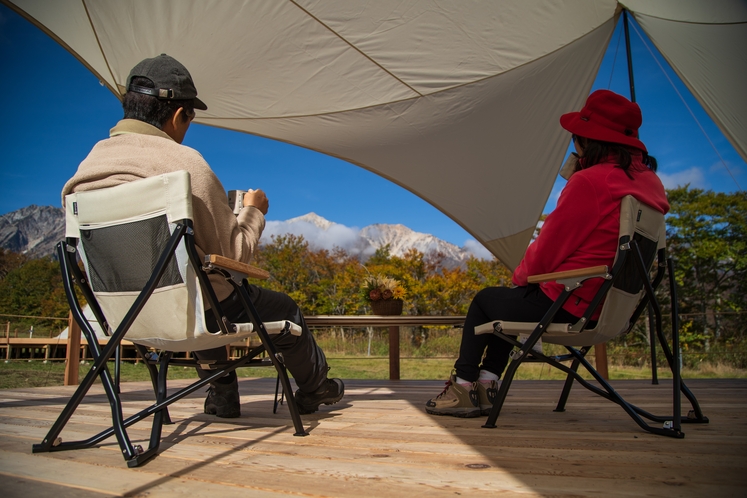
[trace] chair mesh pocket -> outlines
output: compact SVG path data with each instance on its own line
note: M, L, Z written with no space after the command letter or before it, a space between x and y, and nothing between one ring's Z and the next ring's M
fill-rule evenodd
M94 292L114 292L141 291L151 276L162 253L168 243L171 235L166 215L159 217L97 229L80 230L81 240L88 263L89 278ZM169 262L157 288L183 283L178 267L176 258L174 255Z
M643 281L640 275L634 258L638 258L631 250L626 259L618 277L615 282L614 287L631 294L636 294L643 289ZM633 238L638 243L644 262L644 267L649 271L656 255L657 249L657 243L635 232Z

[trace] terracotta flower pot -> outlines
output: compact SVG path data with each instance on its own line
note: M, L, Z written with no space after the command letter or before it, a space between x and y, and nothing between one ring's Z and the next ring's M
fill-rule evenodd
M371 301L372 311L374 315L401 315L403 308L403 300L399 299L390 299L388 300L383 300Z

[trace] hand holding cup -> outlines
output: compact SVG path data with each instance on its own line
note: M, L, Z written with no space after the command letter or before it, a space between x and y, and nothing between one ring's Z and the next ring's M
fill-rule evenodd
M243 199L243 203L244 207L252 206L258 209L265 215L267 214L269 207L269 201L264 191L260 189L250 189L244 194Z

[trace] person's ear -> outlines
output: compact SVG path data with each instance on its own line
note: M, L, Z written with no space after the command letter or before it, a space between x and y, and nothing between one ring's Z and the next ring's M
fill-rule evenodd
M184 109L183 107L179 107L170 118L171 121L171 125L175 128L176 128L185 121L183 116L184 114Z
M175 141L180 144L182 143L190 124L191 120L183 117L185 114L184 108L179 107L166 121L161 129Z

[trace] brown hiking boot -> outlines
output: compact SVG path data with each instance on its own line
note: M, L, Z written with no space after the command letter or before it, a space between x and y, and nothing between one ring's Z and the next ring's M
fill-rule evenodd
M489 415L493 405L497 396L498 382L496 381L483 382L477 381L474 384L478 394L479 404L482 415Z
M469 389L462 386L456 383L456 376L452 374L446 384L446 386L442 393L427 402L425 409L427 413L435 415L443 415L467 418L477 417L482 413L479 404L478 394L473 383Z

